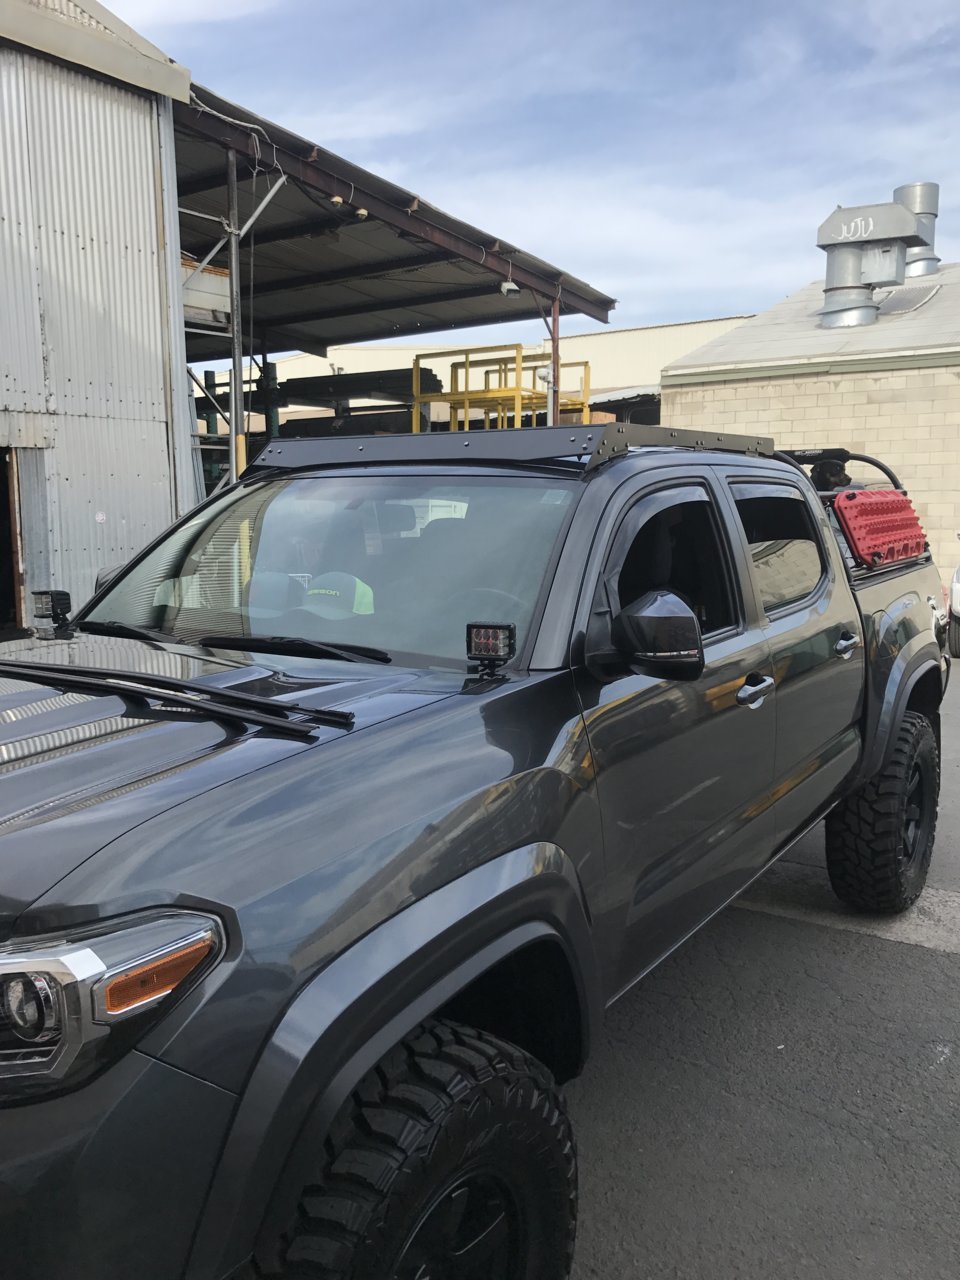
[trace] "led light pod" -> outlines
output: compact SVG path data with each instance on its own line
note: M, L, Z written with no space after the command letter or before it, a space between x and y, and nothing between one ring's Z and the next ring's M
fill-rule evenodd
M516 652L516 628L515 624L469 623L466 629L466 644L468 660L478 662L484 667L495 668L510 660Z

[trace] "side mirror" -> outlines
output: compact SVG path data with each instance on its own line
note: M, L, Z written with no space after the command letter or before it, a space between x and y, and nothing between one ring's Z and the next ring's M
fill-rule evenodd
M95 582L95 594L97 594L111 582L121 571L124 566L120 565L102 569L98 571Z
M612 638L618 650L632 665L640 668L647 674L677 679L696 679L704 669L703 643L699 622L690 607L673 592L655 589L630 604L614 617L612 624Z

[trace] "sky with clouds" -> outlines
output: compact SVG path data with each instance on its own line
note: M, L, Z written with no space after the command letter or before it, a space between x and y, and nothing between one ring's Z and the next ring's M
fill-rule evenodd
M352 5L324 0L106 0L111 9L193 72L194 80L423 195L426 199L586 280L619 300L612 322L619 327L748 313L763 309L821 274L824 260L815 246L816 227L836 205L882 202L900 182L931 180L942 183L937 249L945 261L960 258L960 7L955 0L927 0L913 8L898 0L596 0L373 0ZM517 329L539 341L542 324ZM580 332L598 326L567 321Z

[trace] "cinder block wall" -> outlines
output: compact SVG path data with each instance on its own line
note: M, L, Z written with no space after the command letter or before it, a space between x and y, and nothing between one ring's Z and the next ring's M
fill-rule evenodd
M772 435L782 448L836 445L881 457L893 467L909 491L926 530L937 564L947 581L960 561L960 368L803 375L774 381L747 380L662 388L661 422L668 426ZM850 470L855 479L877 478L874 470Z

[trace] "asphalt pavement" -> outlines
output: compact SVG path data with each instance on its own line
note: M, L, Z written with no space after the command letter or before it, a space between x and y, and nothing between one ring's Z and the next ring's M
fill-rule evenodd
M568 1088L581 1159L581 1216L574 1280L956 1280L960 1277L960 680L957 672L945 706L940 823L928 887L919 905L893 922L848 914L832 897L823 866L822 831L813 832L736 905L726 910L612 1008L585 1074Z

